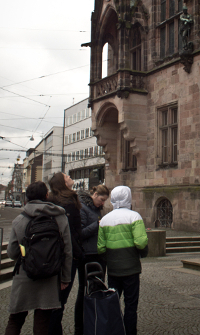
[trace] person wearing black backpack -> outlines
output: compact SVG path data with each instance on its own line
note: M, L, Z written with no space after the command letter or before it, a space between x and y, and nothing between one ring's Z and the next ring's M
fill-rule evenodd
M33 335L47 335L51 316L53 309L61 307L60 296L60 292L68 286L71 280L72 249L70 231L68 221L65 215L64 209L49 202L47 202L48 190L44 182L38 181L29 185L26 191L26 196L28 200L23 212L15 218L12 224L12 228L7 251L9 257L15 260L19 260L13 280L9 308L10 315L7 326L5 331L5 335L17 335L21 333L21 329L30 310L34 310L34 316ZM54 257L55 267L53 263L53 255L46 255L46 251L49 246L51 242L52 250L56 247L59 257L62 261L59 268L59 263L57 257ZM45 255L49 257L40 264L38 257L35 259L37 266L31 267L31 254L33 259L41 249L43 252L39 258L44 259ZM38 265L41 265L40 271L36 271ZM41 243L45 243L43 249L41 247Z
M81 221L80 212L81 204L77 195L72 189L74 182L69 175L63 174L62 172L58 172L50 179L49 183L51 191L49 195L48 200L59 206L63 207L65 209L67 218L68 218L71 234L73 257L71 277L71 281L69 285L66 289L61 292L61 308L57 309L52 312L50 324L49 329L49 335L62 335L62 320L64 309L66 303L73 284L77 268L78 268L84 257L81 238L82 231L81 226Z

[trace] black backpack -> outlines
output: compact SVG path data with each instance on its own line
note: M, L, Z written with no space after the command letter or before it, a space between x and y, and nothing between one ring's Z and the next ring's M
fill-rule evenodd
M64 258L64 242L57 223L54 217L43 214L39 215L40 216L30 218L24 211L20 214L22 214L30 219L27 225L25 232L25 236L22 241L22 248L25 247L25 254L23 257L21 254L19 259L14 270L13 274L19 273L19 267L22 263L23 268L26 272L28 277L34 280L39 279L48 278L56 275L60 276L62 263Z

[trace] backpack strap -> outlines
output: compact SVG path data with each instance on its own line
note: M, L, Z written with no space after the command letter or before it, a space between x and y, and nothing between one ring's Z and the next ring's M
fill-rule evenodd
M22 211L21 214L22 215L30 219L30 216L24 211Z
M19 270L21 263L21 255L19 255L19 256L14 267L14 269L12 273L12 276L15 276L15 274L19 274Z
M19 274L19 269L22 262L22 256L20 251L20 254L18 258L14 267L14 269L12 273L13 276L15 276L15 274ZM24 211L20 213L25 217L30 219L30 218L26 212Z

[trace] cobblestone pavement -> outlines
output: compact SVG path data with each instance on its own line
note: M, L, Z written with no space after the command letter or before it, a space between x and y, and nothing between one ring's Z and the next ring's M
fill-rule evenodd
M192 253L190 254L175 254L164 257L148 258L142 260L142 266L143 270L141 276L140 299L138 309L138 335L160 335L171 334L189 335L200 334L200 324L199 320L200 308L200 271L195 271L182 268L181 259L200 258L200 253ZM63 320L64 335L68 335L73 334L73 320L74 306L77 290L77 278L76 280L67 303ZM3 335L7 323L8 317L7 309L9 301L10 287L0 290L0 335ZM31 311L20 334L25 335L32 335L32 322L33 314ZM121 302L123 309L123 300Z

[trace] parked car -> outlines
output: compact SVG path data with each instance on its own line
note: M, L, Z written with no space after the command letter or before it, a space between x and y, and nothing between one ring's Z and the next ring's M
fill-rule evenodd
M13 207L20 207L21 209L22 205L20 201L14 201L13 203Z
M7 201L3 200L0 200L0 205L5 205L5 202Z
M5 204L5 208L7 206L8 207L12 207L13 204L12 201L8 200L6 200Z

